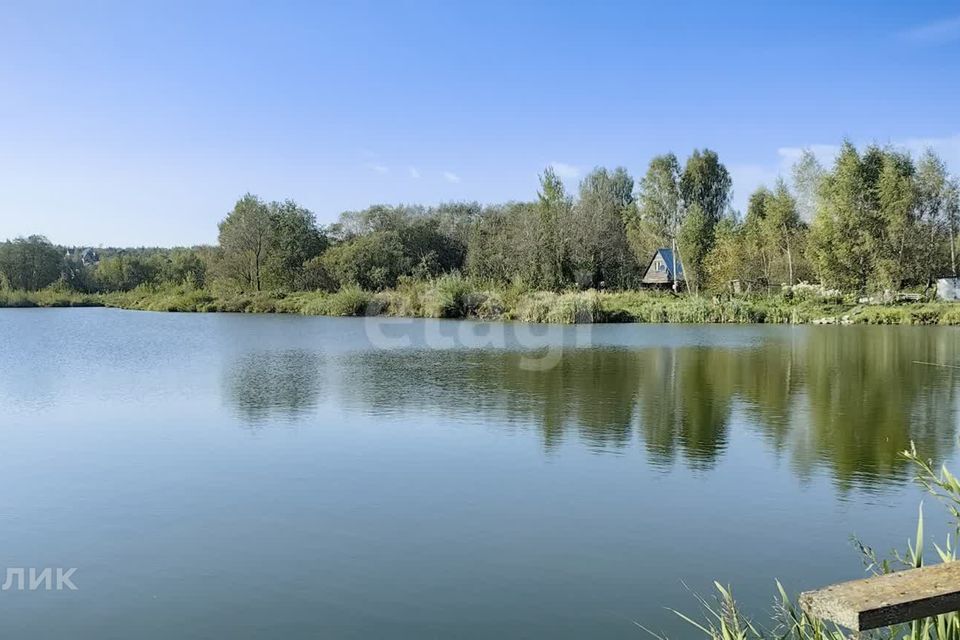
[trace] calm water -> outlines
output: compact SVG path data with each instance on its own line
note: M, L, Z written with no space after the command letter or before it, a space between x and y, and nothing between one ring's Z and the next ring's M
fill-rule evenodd
M77 309L73 310L0 310L0 571L7 567L76 567L74 592L0 591L3 637L74 638L645 638L633 621L685 638L692 633L663 607L696 610L690 590L708 592L713 579L731 583L752 611L767 611L776 577L794 591L861 576L862 567L848 537L858 535L881 550L898 547L912 534L919 496L897 454L913 439L927 456L954 463L960 371L913 362L960 363L960 333L953 329L914 328L675 326L539 327L474 323L217 315L184 315ZM927 501L930 528L942 522L939 508Z

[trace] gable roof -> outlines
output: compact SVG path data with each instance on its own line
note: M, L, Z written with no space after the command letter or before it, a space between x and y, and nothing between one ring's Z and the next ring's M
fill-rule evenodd
M677 272L675 277L672 271L674 262L674 256L672 248L659 248L651 260L651 264L658 255L663 259L667 266L667 274L672 279L683 279L684 277L683 265L678 256L676 264Z

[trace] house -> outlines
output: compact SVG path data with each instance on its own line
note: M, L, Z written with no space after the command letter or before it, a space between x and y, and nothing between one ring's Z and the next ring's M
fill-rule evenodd
M675 258L673 250L669 248L660 248L654 254L647 268L642 280L643 285L656 286L672 286L675 281L680 282L684 281L683 267L678 256Z
M65 256L66 260L75 262L79 262L86 266L94 266L99 262L100 258L99 254L94 249L90 248L83 249L79 248L67 249Z

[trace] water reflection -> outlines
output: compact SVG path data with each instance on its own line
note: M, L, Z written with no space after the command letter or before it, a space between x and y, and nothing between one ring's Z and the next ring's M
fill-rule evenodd
M345 400L380 415L406 411L431 411L508 426L536 425L548 450L572 435L596 450L616 451L639 438L654 463L667 465L679 460L693 469L709 468L723 456L735 418L760 434L774 451L787 457L798 474L807 475L826 465L841 486L870 485L901 479L906 470L898 454L913 440L924 454L939 460L951 451L956 432L957 369L919 365L916 361L957 362L960 356L954 331L843 327L815 329L746 346L677 346L673 347L566 349L557 366L541 372L520 367L521 353L503 350L361 351L339 360Z
M322 388L322 357L314 351L290 350L254 352L240 356L226 367L224 381L225 397L241 416L252 425L258 425L276 418L293 420L305 415L316 407Z

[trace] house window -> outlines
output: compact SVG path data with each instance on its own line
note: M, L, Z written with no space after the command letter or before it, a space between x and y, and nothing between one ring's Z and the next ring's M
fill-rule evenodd
M663 272L666 270L666 266L664 262L658 260L655 266L657 272Z

